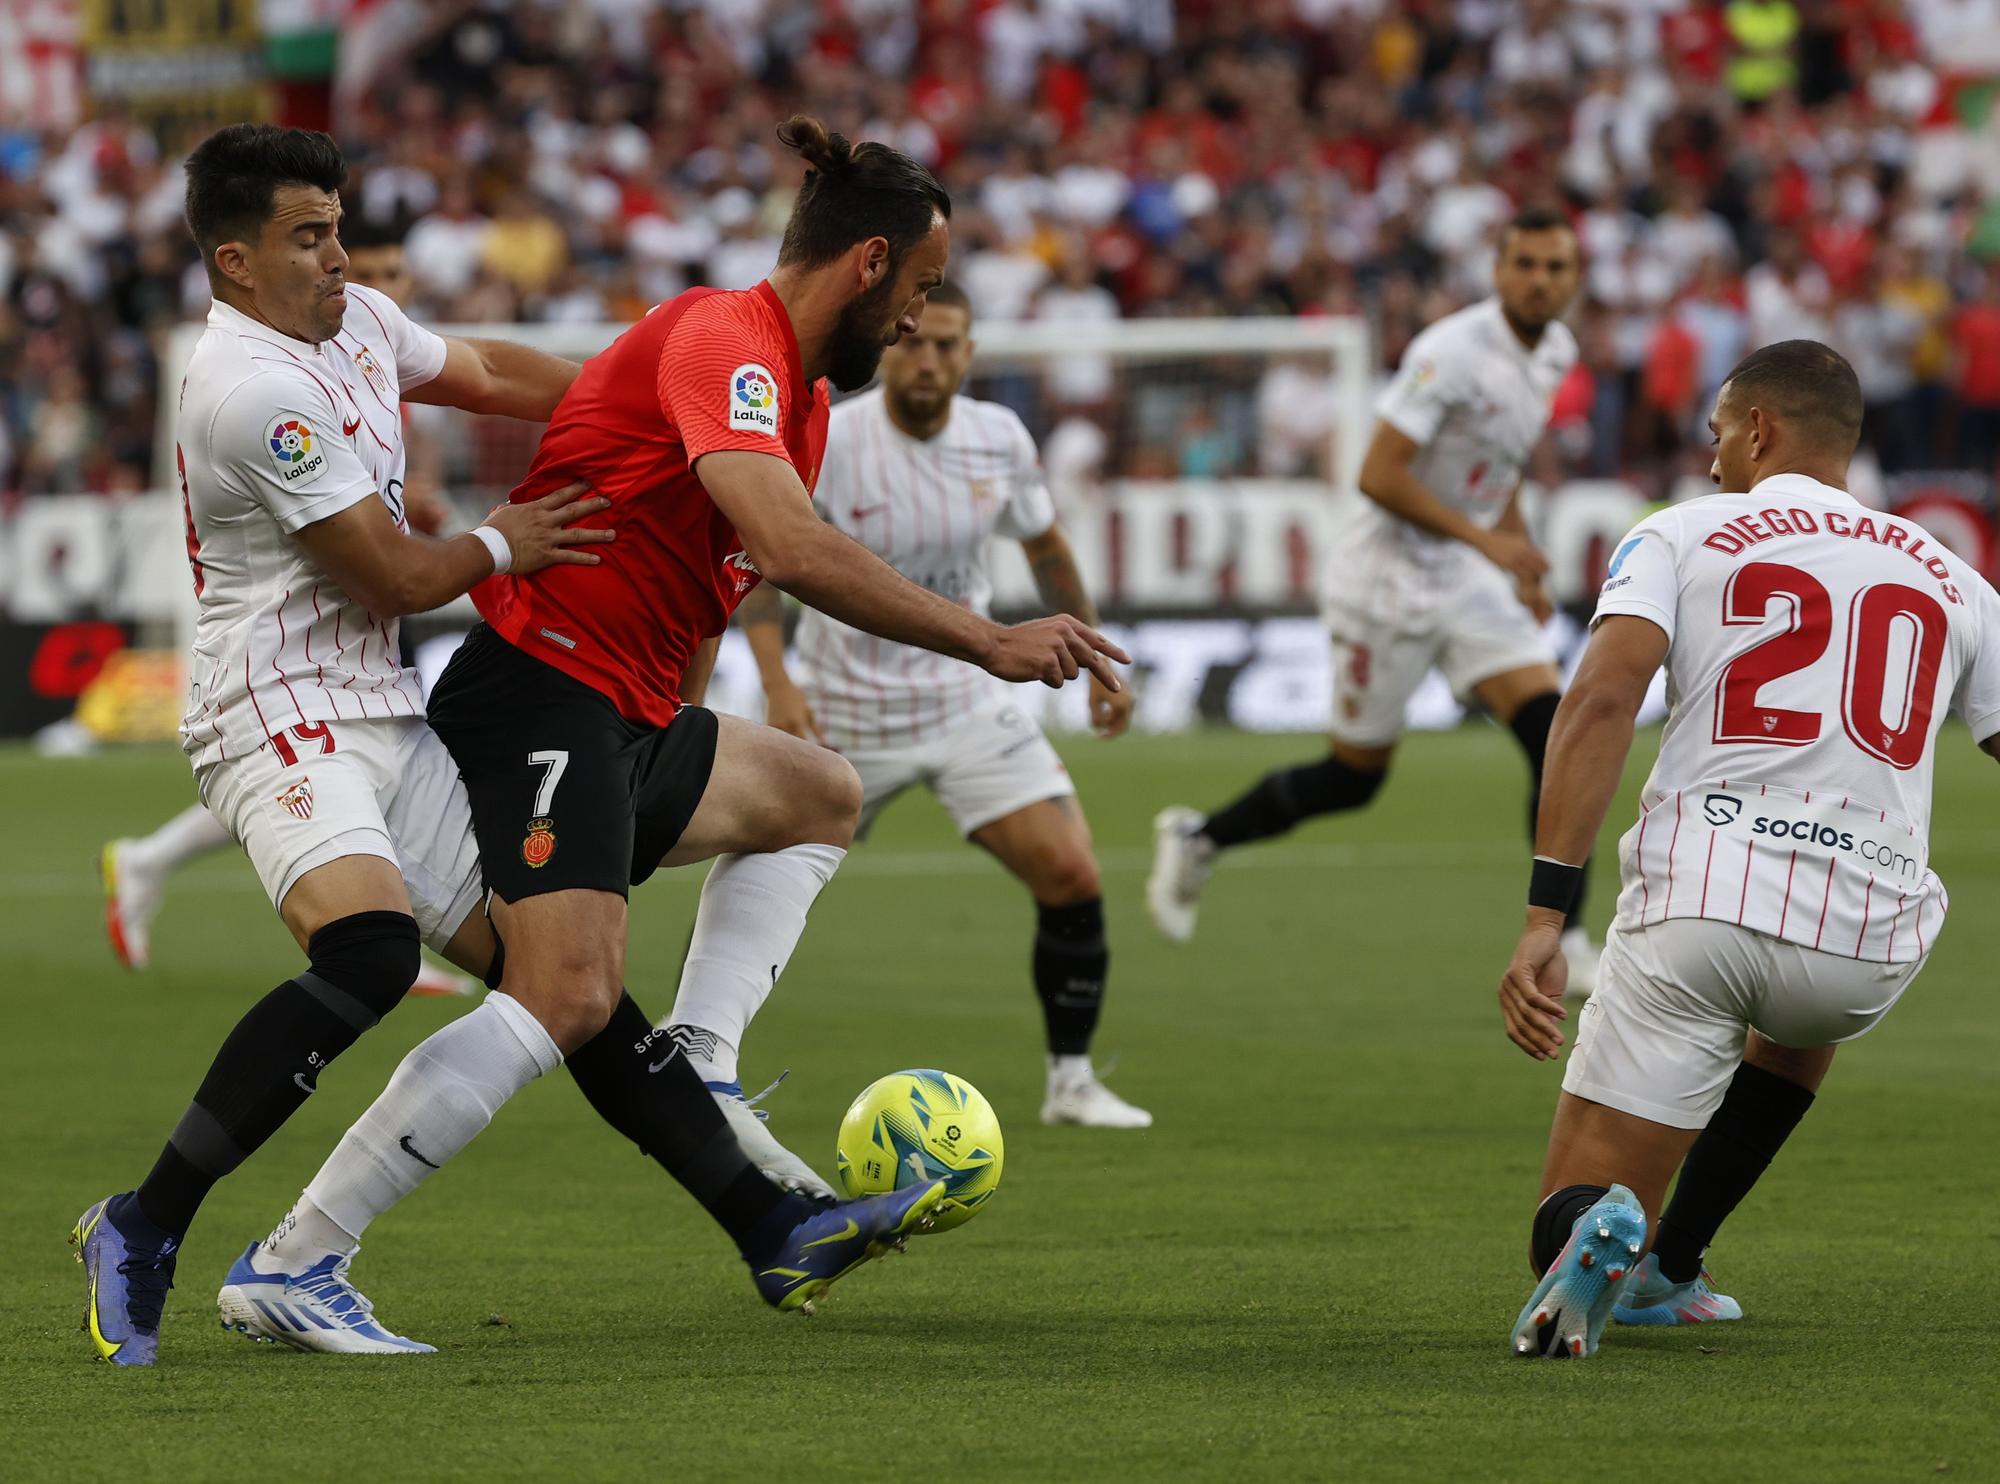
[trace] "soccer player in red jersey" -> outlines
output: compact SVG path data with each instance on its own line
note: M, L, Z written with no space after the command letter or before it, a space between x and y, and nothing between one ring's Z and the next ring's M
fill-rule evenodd
M657 308L586 366L554 417L515 502L582 480L611 502L604 523L617 529L595 583L489 580L474 595L484 619L438 682L429 715L463 774L504 953L489 976L540 1025L597 1111L689 1188L736 1240L768 1302L801 1308L882 1243L924 1226L942 1183L831 1207L826 1183L765 1133L733 1084L706 1087L685 1051L729 1052L788 961L812 904L852 841L863 790L839 755L783 732L683 704L682 693L743 596L763 579L856 628L968 660L1007 680L1060 684L1087 671L1115 691L1121 651L1071 616L1002 627L918 586L813 514L810 497L825 443L829 381L846 391L868 383L886 347L911 332L947 264L949 198L924 166L888 146L849 141L800 116L779 133L809 164L772 276L746 293L695 289ZM309 1187L290 1226L273 1239L290 1272L349 1252L365 1226L477 1135L504 1101L543 1069L540 1057L499 1055L446 1027L413 1051ZM670 1036L623 991L627 891L660 867L711 860Z

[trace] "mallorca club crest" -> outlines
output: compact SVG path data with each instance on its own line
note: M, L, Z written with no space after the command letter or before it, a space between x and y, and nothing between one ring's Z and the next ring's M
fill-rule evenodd
M539 869L551 859L556 847L552 818L543 817L530 820L521 849L522 861L531 868Z
M313 813L314 795L309 777L304 777L277 796L277 803L300 820L309 820Z

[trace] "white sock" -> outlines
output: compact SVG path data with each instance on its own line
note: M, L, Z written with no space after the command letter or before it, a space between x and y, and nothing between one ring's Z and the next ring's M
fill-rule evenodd
M1049 1082L1053 1086L1069 1086L1089 1079L1094 1074L1089 1054L1049 1054L1048 1059Z
M193 858L231 844L231 836L221 822L204 806L197 803L166 821L149 835L133 840L123 847L127 861L137 869L163 874L171 871Z
M374 1219L411 1192L480 1133L509 1098L537 1077L562 1065L562 1054L535 1017L510 996L494 990L479 1006L435 1033L407 1054L381 1095L352 1126L307 1187L302 1203L335 1229L345 1246L327 1248L328 1230L320 1221L297 1223L289 1233L281 1227L267 1248L285 1271L298 1271L333 1250L348 1251Z
M845 856L845 849L823 844L805 844L775 852L719 856L704 883L691 943L673 1010L666 1021L703 1081L735 1082L738 1077L738 1051L743 1034L782 973L804 929L808 911Z

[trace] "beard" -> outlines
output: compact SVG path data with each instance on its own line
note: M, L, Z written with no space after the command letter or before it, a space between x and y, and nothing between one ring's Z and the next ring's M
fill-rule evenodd
M886 345L883 322L894 280L890 277L852 301L843 309L835 325L827 375L834 387L843 392L855 391L867 386L875 376Z

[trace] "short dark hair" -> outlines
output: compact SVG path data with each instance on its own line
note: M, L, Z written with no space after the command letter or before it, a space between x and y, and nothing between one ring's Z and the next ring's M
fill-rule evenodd
M226 126L208 137L187 157L185 210L189 227L211 270L215 250L226 241L254 239L271 215L275 191L286 185L309 185L331 193L340 189L346 177L345 163L337 143L324 132L247 123Z
M934 215L950 218L950 195L923 164L896 148L872 141L856 145L815 118L800 113L779 127L778 139L805 158L808 168L783 236L777 263L811 269L831 263L856 243L878 235L888 240L891 271L930 232Z
M1560 229L1575 232L1574 225L1566 213L1554 206L1539 204L1522 207L1508 220L1502 230L1499 241L1503 247L1515 232L1537 232Z
M1841 354L1823 343L1797 338L1774 343L1753 351L1738 362L1725 381L1726 393L1738 407L1760 406L1798 423L1811 436L1838 446L1843 455L1851 455L1859 440L1863 414L1863 400L1855 370Z
M942 305L963 310L969 323L973 317L972 303L966 291L956 280L945 280L929 290L926 299L927 305Z

